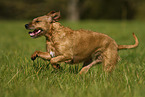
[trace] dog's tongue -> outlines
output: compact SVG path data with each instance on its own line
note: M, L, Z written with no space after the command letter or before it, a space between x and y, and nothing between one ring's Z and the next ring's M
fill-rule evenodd
M39 34L41 31L42 30L34 30L33 32L29 32L29 35L32 36Z
M30 37L31 36L34 36L36 34L32 32L29 32Z
M35 34L37 34L41 32L41 30L38 30L34 31Z

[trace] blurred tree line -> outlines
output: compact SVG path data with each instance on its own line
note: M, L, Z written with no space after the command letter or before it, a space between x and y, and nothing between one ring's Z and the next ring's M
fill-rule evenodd
M82 19L145 19L145 0L1 0L0 3L0 18L3 19L31 19L38 16L46 14L50 11L53 10L57 11L61 11L61 15L63 19L77 20Z

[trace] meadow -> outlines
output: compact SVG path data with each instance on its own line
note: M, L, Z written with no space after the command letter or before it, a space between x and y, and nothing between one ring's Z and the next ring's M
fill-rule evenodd
M102 69L102 65L97 65L90 69L88 73L82 76L78 75L78 73L81 68L82 64L69 65L63 63L61 64L62 68L61 70L54 70L49 63L40 59L36 59L33 63L30 58L31 54L36 50L45 51L45 38L43 37L35 39L30 38L28 34L28 30L25 29L24 26L29 21L17 21L1 20L0 23L0 83L0 97L145 97L145 21L113 21L101 20L95 21L91 20L85 21L81 21L76 23L72 23L65 21L61 21L62 25L67 26L73 29L86 29L104 33L115 39L118 44L133 44L134 40L132 34L134 32L138 38L140 43L138 47L134 49L125 50L119 51L119 56L120 54L121 59L116 66L115 70L110 74L106 74Z

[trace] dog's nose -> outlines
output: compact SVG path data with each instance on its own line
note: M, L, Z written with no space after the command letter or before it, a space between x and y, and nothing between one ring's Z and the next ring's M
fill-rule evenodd
M29 25L27 24L25 24L25 28L28 29Z

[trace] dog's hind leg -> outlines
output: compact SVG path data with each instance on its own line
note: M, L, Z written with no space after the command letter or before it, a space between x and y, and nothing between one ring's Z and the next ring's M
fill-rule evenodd
M93 61L92 60L91 58L89 59L88 60L84 62L83 67L79 73L80 74L86 74L91 67L96 64L102 62L102 60L98 59L97 59Z
M107 49L103 54L103 67L104 71L109 72L110 72L114 69L116 62L117 64L118 59L118 55L117 48L115 47L109 47L111 48L107 48Z

